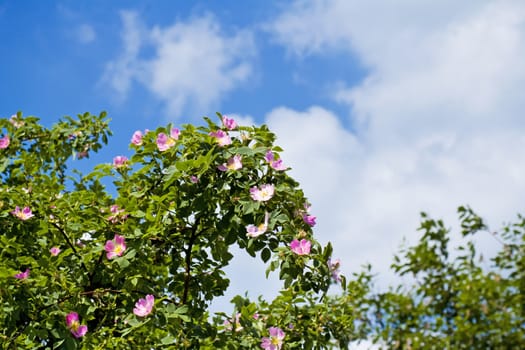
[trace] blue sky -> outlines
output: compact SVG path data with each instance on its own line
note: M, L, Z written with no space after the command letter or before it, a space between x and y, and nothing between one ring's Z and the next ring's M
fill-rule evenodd
M335 54L298 59L287 54L286 48L272 40L272 34L263 28L280 12L286 2L253 1L249 2L227 1L190 2L156 1L60 1L52 2L30 1L26 2L6 1L0 8L0 25L3 53L0 63L0 72L3 82L0 88L1 101L4 114L23 108L23 112L39 115L45 120L53 120L58 116L86 111L107 110L113 119L116 134L130 132L135 127L157 122L159 117L183 121L194 120L218 110L252 115L257 120L277 105L285 105L303 110L313 103L335 104L322 88L343 77L353 82L364 75L358 64L349 64L348 57ZM167 29L179 23L190 26L202 18L216 27L217 34L224 42L224 51L239 49L244 53L226 53L225 57L232 57L230 64L234 67L239 63L248 64L250 71L249 75L238 80L233 86L200 107L190 100L181 108L171 111L164 109L166 102L144 89L144 84L133 81L124 98L115 95L110 83L104 80L108 63L116 60L125 47L122 38L124 12L137 14L136 25L142 26L144 32L149 31L154 27ZM155 44L146 43L148 32L143 34L143 46L138 58L146 60L155 55ZM247 35L237 47L228 47L229 41L242 31ZM143 125L130 125L129 118ZM209 84L221 84L219 80ZM217 53L209 50L206 54Z
M266 123L278 134L278 142L285 150L282 156L310 198L318 218L317 235L322 242L332 241L347 273L357 270L362 263L369 262L388 280L387 267L403 238L414 243L420 210L454 224L456 206L469 204L488 220L494 230L523 210L525 163L522 158L525 147L525 97L525 3L519 0L485 1L355 1L351 0L315 1L0 1L0 116L7 117L19 110L42 118L43 122L51 125L59 116L107 110L115 137L96 160L109 161L115 154L127 154L132 131L172 123L200 122L200 117L219 111L248 123ZM263 268L257 268L241 258L232 270L234 290L240 293L264 277ZM490 252L496 242L482 233L479 244ZM274 281L260 290L269 293Z

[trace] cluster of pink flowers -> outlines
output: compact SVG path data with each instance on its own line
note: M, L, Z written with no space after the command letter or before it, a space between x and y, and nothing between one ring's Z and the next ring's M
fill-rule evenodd
M115 234L113 240L108 240L105 245L104 248L105 249L107 258L110 260L116 257L122 256L125 251L127 247L125 243L125 239L122 235Z
M263 337L260 345L263 350L278 350L282 348L285 335L284 331L278 327L269 327L269 337ZM127 248L124 235L115 234L113 240L107 240L104 246L106 257L110 260L123 255ZM88 332L88 327L80 323L79 315L75 312L71 312L66 315L65 324L75 338L81 338ZM273 184L264 184L250 188L250 195L253 200L260 202L268 201L274 196L275 188ZM172 128L169 136L162 132L157 135L156 143L160 152L165 151L174 146L179 137L180 132L177 128ZM149 294L136 302L132 312L139 317L146 317L152 312L155 300L153 295ZM305 239L294 239L289 246L292 252L298 255L309 255L311 248L311 242ZM255 238L265 233L268 229L269 213L266 211L263 224L246 226L246 236ZM235 155L217 167L221 171L236 170L243 168L241 155ZM281 159L277 159L270 149L265 155L265 159L273 170L283 171L287 169ZM220 130L208 134L215 138L219 146L225 146L231 144L231 139L227 132ZM22 209L17 206L10 214L22 220L27 220L34 216L30 208L26 206ZM111 215L107 219L114 223L126 218L124 210L113 204L110 208ZM240 323L241 314L237 313L232 321L228 320L224 323L227 329L232 330L234 324L236 332L243 329ZM340 263L338 259L333 261L329 260L328 264L334 280L340 281L339 270ZM131 139L131 143L138 146L143 144L143 131L135 131ZM116 156L113 160L113 167L119 168L127 165L128 158L124 156ZM222 120L225 128L232 130L237 127L235 120L224 116ZM316 217L305 213L303 217L304 222L310 226L315 226ZM30 270L28 267L24 272L17 273L13 277L23 280L29 278ZM0 139L0 150L9 147L10 140L7 135ZM61 248L54 246L49 251L52 256L56 256L61 252ZM197 183L199 179L195 176L191 176L191 182ZM258 315L253 315L256 320Z
M27 206L22 209L21 210L19 206L16 206L14 210L10 213L21 220L27 220L34 216L34 215L31 210L30 207Z
M246 234L248 237L255 238L265 233L268 228L269 213L267 211L265 214L265 218L263 223L257 226L256 226L252 224L246 226L247 233Z
M283 342L284 337L285 339L285 334L283 330L277 327L270 327L269 330L269 337L263 337L261 343L261 348L265 350L279 350L282 348Z
M67 327L73 335L74 337L79 338L83 336L87 333L88 329L89 328L85 325L81 325L80 322L78 314L75 312L70 312L70 313L66 315L66 325Z
M28 278L30 273L30 269L28 268L23 272L21 272L14 275L15 278L18 279L24 280Z
M217 167L220 171L237 170L242 168L242 158L240 155L236 155L228 159L227 163L222 164Z
M222 147L228 145L229 145L233 142L228 134L228 133L222 130L218 130L215 132L210 132L209 135L215 138L218 145Z
M270 150L268 150L265 156L265 160L267 161L271 168L272 168L279 171L283 171L287 169L287 168L283 163L281 159L275 159L275 157L274 153Z
M170 131L170 136L169 136L164 133L159 133L157 136L156 143L159 150L160 152L165 151L174 146L179 137L180 133L180 130L176 128L172 128Z
M264 184L259 187L253 186L250 190L250 195L253 200L258 201L266 201L270 200L273 196L274 194L275 188L273 184Z
M134 306L133 312L136 316L143 317L149 315L152 311L154 305L154 301L155 299L153 295L148 294L145 298L140 298L135 304L135 308Z
M311 242L305 239L301 239L300 241L296 239L294 239L290 244L290 248L295 254L300 255L307 255L310 253L311 247Z
M0 138L0 149L5 149L9 146L10 142L9 136L7 135L3 136L5 137Z
M237 124L233 118L229 118L225 116L223 116L222 121L224 125L227 129L232 130L236 128L237 126Z
M108 219L111 223L115 223L126 220L128 216L129 215L125 214L124 215L125 210L120 208L118 205L112 205L110 208L110 212L113 214L108 217Z
M127 165L128 159L126 156L117 156L113 158L113 166L114 168L118 168L123 167Z

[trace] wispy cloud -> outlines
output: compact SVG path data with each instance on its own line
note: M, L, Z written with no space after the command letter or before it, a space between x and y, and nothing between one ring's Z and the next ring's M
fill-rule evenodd
M123 25L122 36L123 48L119 57L112 61L107 63L102 81L107 84L116 94L119 101L125 101L133 80L146 80L146 75L144 65L139 58L139 54L144 41L147 34L145 33L146 29L142 27L137 13L129 11L121 11L121 18Z
M93 42L97 39L97 34L95 29L92 24L86 22L86 16L81 12L77 11L72 8L60 3L56 5L56 10L59 18L64 19L68 23L67 27L67 31L66 35L77 42L81 44L88 44Z
M175 118L183 111L198 111L208 110L213 104L218 104L225 95L247 81L253 70L251 61L256 51L250 31L239 31L232 35L224 34L217 20L210 14L175 23L167 27L146 27L141 21L138 14L133 12L122 12L124 49L121 56L107 64L104 80L118 93L121 98L125 98L133 82L139 83L165 104L169 115ZM147 48L154 54L146 56Z

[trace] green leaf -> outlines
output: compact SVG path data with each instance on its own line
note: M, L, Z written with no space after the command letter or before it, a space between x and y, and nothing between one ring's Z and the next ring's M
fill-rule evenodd
M271 257L271 250L268 248L264 248L261 252L261 259L266 263Z

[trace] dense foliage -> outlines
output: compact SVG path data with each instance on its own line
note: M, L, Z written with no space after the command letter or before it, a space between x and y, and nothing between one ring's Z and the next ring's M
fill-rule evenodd
M489 234L494 236L494 242L501 248L490 264L485 264L483 256L476 252L475 244L470 240L453 251L449 246L451 232L441 220L433 220L423 213L421 226L422 236L418 244L403 251L401 257L397 256L392 267L400 276L410 276L414 282L408 286L399 286L386 292L366 296L362 305L364 309L368 307L371 336L375 337L377 343L389 349L525 349L525 218L520 215L517 222L509 225L499 232L488 232L483 220L467 207L460 207L459 212L462 236L466 239L476 234Z
M339 260L331 258L332 245L321 246L312 235L316 220L305 197L278 154L283 151L274 144L275 136L265 126L247 127L219 114L218 124L205 117L207 126L182 125L135 132L130 139L131 156L120 155L84 174L75 168L82 159L99 150L111 135L105 113L95 116L87 113L74 118L66 117L48 129L37 118L18 115L0 121L0 343L3 349L264 349L268 350L346 348L353 340L366 340L388 349L525 349L525 217L497 232L490 232L502 250L486 265L470 240L455 251L450 248L450 231L442 221L422 215L420 242L396 255L392 269L401 276L409 276L413 284L391 287L387 292L377 292L369 267L348 281L339 272ZM208 308L213 299L224 294L230 282L223 269L231 262L233 246L266 264L268 273L277 273L282 281L282 292L272 301L235 296L231 312L209 314ZM465 240L488 231L484 223L470 208L460 207L461 234ZM338 295L328 292L330 285L339 284Z
M130 138L131 157L121 155L85 174L71 167L107 142L110 133L105 113L95 116L87 113L76 118L67 117L49 128L42 127L36 117L24 117L19 113L10 119L0 119L0 228L0 342L4 349L63 349L258 348L273 349L346 347L353 333L353 297L347 291L345 278L338 274L338 261L331 261L332 246L323 247L312 237L315 218L309 211L309 205L297 182L286 174L287 168L279 157L280 148L274 145L275 137L266 127L244 127L220 114L218 124L206 118L207 126L184 125L179 129L171 125L150 131L138 131ZM230 282L223 270L232 259L231 248L235 245L268 265L268 274L275 270L283 282L282 293L272 302L235 297L233 313L210 315L207 310L213 298L224 294ZM342 284L343 295L335 298L326 294L332 283Z

